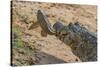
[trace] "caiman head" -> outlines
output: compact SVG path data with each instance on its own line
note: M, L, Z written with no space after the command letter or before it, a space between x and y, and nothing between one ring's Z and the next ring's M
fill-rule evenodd
M44 32L51 35L59 35L60 30L65 26L59 21L58 21L52 26L47 17L44 11L42 10L38 10L37 13L37 20L41 27Z

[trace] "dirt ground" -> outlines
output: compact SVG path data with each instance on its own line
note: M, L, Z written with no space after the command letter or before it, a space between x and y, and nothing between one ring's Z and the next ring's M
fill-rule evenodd
M96 33L97 31L97 6L93 5L83 5L67 4L45 3L41 2L37 2L21 1L13 1L12 4L12 8L11 6L12 12L12 65L26 65L49 64L62 63L66 63L81 62L81 60L72 53L71 48L58 39L56 36L48 35L45 37L41 36L41 29L38 23L37 22L37 10L40 9L44 10L47 15L48 18L51 24L53 24L57 21L61 21L64 25L67 25L72 22L73 23L78 22L89 30Z

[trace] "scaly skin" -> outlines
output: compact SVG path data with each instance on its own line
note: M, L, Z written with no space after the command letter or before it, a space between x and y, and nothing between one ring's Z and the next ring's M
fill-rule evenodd
M60 22L59 21L54 24L53 27L51 25L46 16L44 12L40 10L38 10L37 17L39 23L42 29L47 33L51 35L55 35L56 36L67 45L69 45L71 48L73 53L80 58L80 60L84 61L82 62L87 61L97 61L97 36L92 32L91 32L82 26L79 26L81 25L77 22L74 24L71 23L67 26L65 26Z
M69 25L62 28L63 29L59 31L61 32L57 33L58 36L56 36L60 38L60 40L61 40L65 43L71 47L73 53L77 56L83 61L96 61L97 59L97 39L96 35L92 32L90 32L85 28L81 26L77 23L73 24L69 24Z
M38 10L37 14L37 18L38 22L44 31L45 31L49 34L52 35L56 34L55 33L54 29L52 29L51 24L50 24L48 19L47 18L46 14L41 10Z

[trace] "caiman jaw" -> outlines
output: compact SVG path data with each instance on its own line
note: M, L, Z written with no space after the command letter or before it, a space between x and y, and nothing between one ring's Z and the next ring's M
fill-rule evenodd
M37 20L40 25L42 29L43 30L47 33L51 35L55 35L56 32L55 31L52 27L46 15L42 10L38 10L37 13Z

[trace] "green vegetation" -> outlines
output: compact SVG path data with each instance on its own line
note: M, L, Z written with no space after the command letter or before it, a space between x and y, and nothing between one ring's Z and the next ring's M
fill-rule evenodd
M13 40L12 44L13 48L18 48L23 47L24 43L21 39L15 39L17 40Z
M22 33L22 29L20 27L16 26L12 28L12 45L13 49L18 49L16 48L20 49L20 48L27 52L27 51L30 52L34 50L34 47L29 45L29 43L28 42L24 42L21 38L22 35L24 35L24 33Z
M23 35L22 30L20 27L16 26L12 28L12 34L14 35L15 33L15 36L21 37L19 36Z
M16 26L17 27L13 27L12 30L12 45L14 46L17 45L15 46L20 47L24 44L20 37L22 34L22 32L20 28Z

